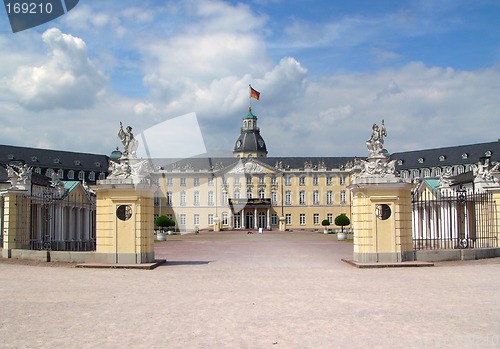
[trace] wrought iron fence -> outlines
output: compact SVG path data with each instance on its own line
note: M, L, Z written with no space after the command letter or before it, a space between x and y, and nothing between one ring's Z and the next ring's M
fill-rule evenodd
M16 227L26 227L17 231L16 236L17 245L22 249L65 251L91 251L96 249L96 205L92 200L79 200L71 199L67 196L62 198L51 190L45 190L37 195L26 195L17 201L18 211ZM1 226L4 227L4 199L0 200L1 216ZM3 228L2 230L2 241L3 239Z
M412 206L413 250L477 248L498 247L498 232L495 203L490 193L475 193L460 187L455 190L445 193L425 191L413 194Z

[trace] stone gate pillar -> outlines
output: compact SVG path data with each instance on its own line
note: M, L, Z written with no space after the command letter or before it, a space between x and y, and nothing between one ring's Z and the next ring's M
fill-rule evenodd
M31 206L30 201L25 195L30 194L32 168L26 165L7 165L7 171L11 187L2 193L3 206L2 210L3 218L3 244L2 257L6 258L10 258L11 249L17 249L26 248L30 241Z
M352 194L352 224L354 232L354 244L353 257L354 261L364 263L389 263L409 261L413 260L412 219L411 190L413 186L410 181L399 177L395 175L395 160L390 160L383 146L383 137L387 135L383 120L381 129L374 123L371 138L366 142L370 154L367 160L360 160L360 174L354 176L349 187Z
M94 188L96 192L96 262L116 264L134 264L151 263L155 261L154 246L154 194L158 186L151 184L151 174L154 170L150 161L146 159L137 159L136 152L138 145L138 140L133 137L132 127L128 126L125 131L121 122L118 135L124 146L124 152L114 151L109 163L110 175L104 180L99 180Z

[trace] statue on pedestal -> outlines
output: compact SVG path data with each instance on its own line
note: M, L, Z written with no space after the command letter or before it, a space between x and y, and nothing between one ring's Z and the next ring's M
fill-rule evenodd
M366 141L366 143L369 153L367 160L360 160L362 165L361 173L360 175L365 177L370 176L370 177L375 176L382 177L388 175L394 176L395 172L395 166L396 160L389 161L389 158L384 148L384 137L388 135L386 130L384 120L382 120L381 128L377 124L373 124L372 131L370 139Z

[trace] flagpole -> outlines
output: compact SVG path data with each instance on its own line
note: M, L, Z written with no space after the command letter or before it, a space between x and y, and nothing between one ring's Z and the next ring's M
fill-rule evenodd
M251 114L251 97L252 99L251 94L251 84L249 84L249 111Z

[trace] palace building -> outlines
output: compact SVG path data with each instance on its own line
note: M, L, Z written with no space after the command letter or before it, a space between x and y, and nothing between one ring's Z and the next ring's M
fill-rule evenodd
M322 220L327 219L333 223L334 218L341 213L350 214L350 200L347 188L349 184L349 172L344 168L346 163L354 161L354 157L267 157L268 152L257 122L258 118L249 109L249 113L243 119L243 124L233 150L234 158L196 158L173 161L169 160L167 166L155 159L158 170L153 174L160 188L155 197L155 216L164 215L175 220L180 230L205 229L265 229L270 230L285 229L321 229Z

